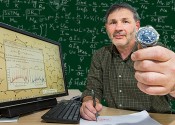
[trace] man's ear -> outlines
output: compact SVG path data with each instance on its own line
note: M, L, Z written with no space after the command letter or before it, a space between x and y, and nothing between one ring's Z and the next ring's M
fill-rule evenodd
M104 27L105 27L106 30L107 28L107 24L106 22Z
M140 21L136 21L136 30L138 31L140 27Z
M136 21L136 30L138 31L140 27L140 21ZM142 46L139 44L137 45L138 49L142 49Z

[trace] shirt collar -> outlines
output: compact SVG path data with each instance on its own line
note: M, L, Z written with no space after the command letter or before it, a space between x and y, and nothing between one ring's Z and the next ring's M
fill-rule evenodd
M115 56L119 56L120 58L120 54L114 44L112 44L111 47L111 51L113 58ZM130 57L132 53L138 50L138 45L136 41L135 44L131 52L127 58L124 60L126 60Z

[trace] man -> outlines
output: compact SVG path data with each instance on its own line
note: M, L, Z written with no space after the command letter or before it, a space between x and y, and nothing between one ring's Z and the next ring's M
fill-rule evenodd
M82 105L80 109L80 113L83 118L89 120L96 120L95 113L96 113L102 110L101 99L104 98L109 107L132 110L146 110L150 112L154 112L171 113L170 99L174 99L175 95L175 53L163 47L159 46L155 46L142 49L138 49L138 45L135 38L137 32L140 27L140 20L138 15L135 9L129 5L124 3L122 4L114 4L108 11L106 15L106 21L105 25L107 33L109 37L112 42L112 45L104 47L98 50L94 53L92 61L90 70L88 76L88 81L86 89L82 95ZM97 105L94 108L91 94L91 90L95 91Z

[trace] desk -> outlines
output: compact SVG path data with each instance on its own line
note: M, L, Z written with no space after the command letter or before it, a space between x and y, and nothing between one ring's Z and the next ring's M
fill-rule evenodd
M70 125L70 124L66 124L50 123L46 123L42 121L41 117L44 113L48 111L49 110L42 110L44 111L40 111L33 113L32 114L20 117L17 123L0 123L0 125L25 125L23 124L28 125L57 125L55 124L60 125ZM164 125L175 125L175 114L164 114L154 113L150 113L150 115L151 117L159 122ZM124 115L128 114L135 113L135 111L132 111L117 109L105 107L103 107L103 109L100 113L101 116L108 115L108 116L117 115ZM79 91L71 90L69 92L72 98L72 94L76 94L76 95L78 94L79 96ZM65 97L65 99L70 99L67 97ZM73 125L78 125L76 124L71 124Z
M41 118L42 115L47 111L49 110L45 110L43 111L37 112L32 114L21 117L19 119L17 123L0 123L0 125L2 124L5 125L25 125L23 124L28 125L57 125L55 124L60 125L68 125L66 124L50 123L44 123ZM175 125L175 114L164 114L154 113L150 113L150 115L151 117L159 122L164 125ZM123 110L110 108L106 107L103 107L103 109L100 113L100 115L123 115L132 113L136 113L133 111ZM76 125L78 124L73 124Z

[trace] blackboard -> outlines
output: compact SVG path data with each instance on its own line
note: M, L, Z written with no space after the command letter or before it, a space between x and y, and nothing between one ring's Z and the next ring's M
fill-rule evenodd
M110 0L47 0L0 0L0 22L8 24L20 29L60 42L62 47L63 54L64 64L66 75L66 79L68 88L76 88L81 90L84 90L86 83L86 79L90 64L92 55L94 51L103 46L110 44L110 42L107 36L104 26L104 19L105 13L109 6L116 2L126 2L136 7L141 17L141 26L152 25L159 32L160 36L160 41L168 46L171 50L175 51L175 0Z

